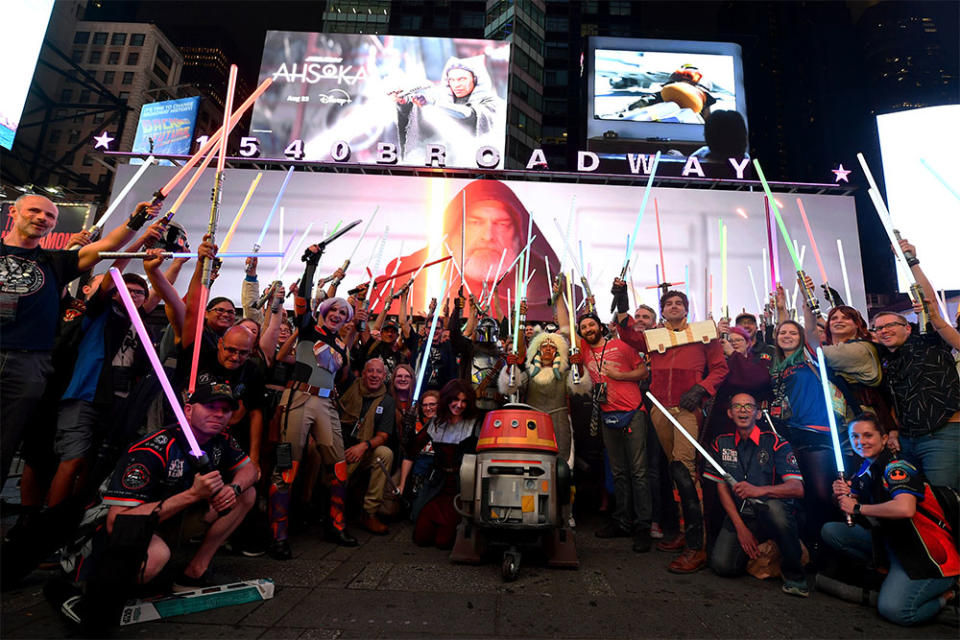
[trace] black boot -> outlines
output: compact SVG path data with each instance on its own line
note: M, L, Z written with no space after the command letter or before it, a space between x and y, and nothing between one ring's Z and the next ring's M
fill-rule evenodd
M703 548L703 518L702 505L696 490L696 486L687 469L681 462L673 461L670 465L671 476L677 488L680 499L684 522L684 531L687 548L699 550Z

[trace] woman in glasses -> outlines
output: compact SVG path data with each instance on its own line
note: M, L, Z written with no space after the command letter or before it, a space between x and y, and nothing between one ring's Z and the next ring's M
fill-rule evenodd
M403 495L408 495L411 500L415 499L433 469L434 452L431 442L428 441L421 450L411 457L404 455L401 465L401 475L398 487ZM430 390L423 394L417 406L417 418L412 429L404 429L403 433L402 446L405 454L413 446L416 436L436 417L440 396L440 391Z

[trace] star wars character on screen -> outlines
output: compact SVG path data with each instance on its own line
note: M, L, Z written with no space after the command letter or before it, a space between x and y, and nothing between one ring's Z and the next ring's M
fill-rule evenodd
M485 55L466 58L449 58L442 73L442 84L399 88L389 92L397 104L397 122L400 156L404 163L421 163L426 160L427 144L443 144L446 148L446 163L453 166L474 165L476 149L487 144L499 149L503 147L505 127L505 101L495 93L485 62Z

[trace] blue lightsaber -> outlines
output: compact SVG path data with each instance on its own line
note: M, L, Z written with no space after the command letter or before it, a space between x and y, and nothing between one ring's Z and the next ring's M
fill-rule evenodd
M626 254L621 273L620 279L624 279L631 258L633 253L633 247L638 234L639 228L648 200L652 185L661 156L661 152L657 151L655 155L639 210L632 233L628 238Z
M258 252L264 240L267 231L277 208L283 196L295 168L291 165L284 179L271 209L254 246L254 251Z
M421 360L420 369L418 373L414 393L412 400L411 407L415 406L418 402L426 369L430 359L429 355L435 333L438 318L440 314L439 309L435 309L434 313L424 350L421 356ZM446 291L446 279L441 284L441 291Z
M820 377L828 419L835 461L839 479L843 480L845 479L843 458L836 421L826 368L825 357L821 346L817 346L817 354ZM850 515L846 513L846 521L848 526L853 526L853 521Z

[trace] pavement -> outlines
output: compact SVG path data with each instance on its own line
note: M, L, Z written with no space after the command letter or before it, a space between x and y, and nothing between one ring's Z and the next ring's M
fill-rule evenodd
M597 515L577 524L576 539L581 564L579 569L551 569L525 556L517 581L507 584L501 580L499 560L479 566L452 565L447 552L413 545L409 523L392 523L390 534L378 538L352 527L362 545L345 549L323 541L318 530L293 537L294 560L282 562L265 557L247 558L218 553L213 568L226 579L272 578L278 587L273 599L120 628L118 638L255 638L312 640L326 638L841 638L957 638L956 617L907 630L880 619L874 608L857 605L815 592L807 599L781 594L779 578L762 581L751 577L724 580L706 570L690 575L672 575L665 570L671 555L663 552L633 553L630 538L598 539L592 534L603 522ZM53 574L37 571L20 587L2 594L0 638L67 638L71 631L42 596L42 582Z

